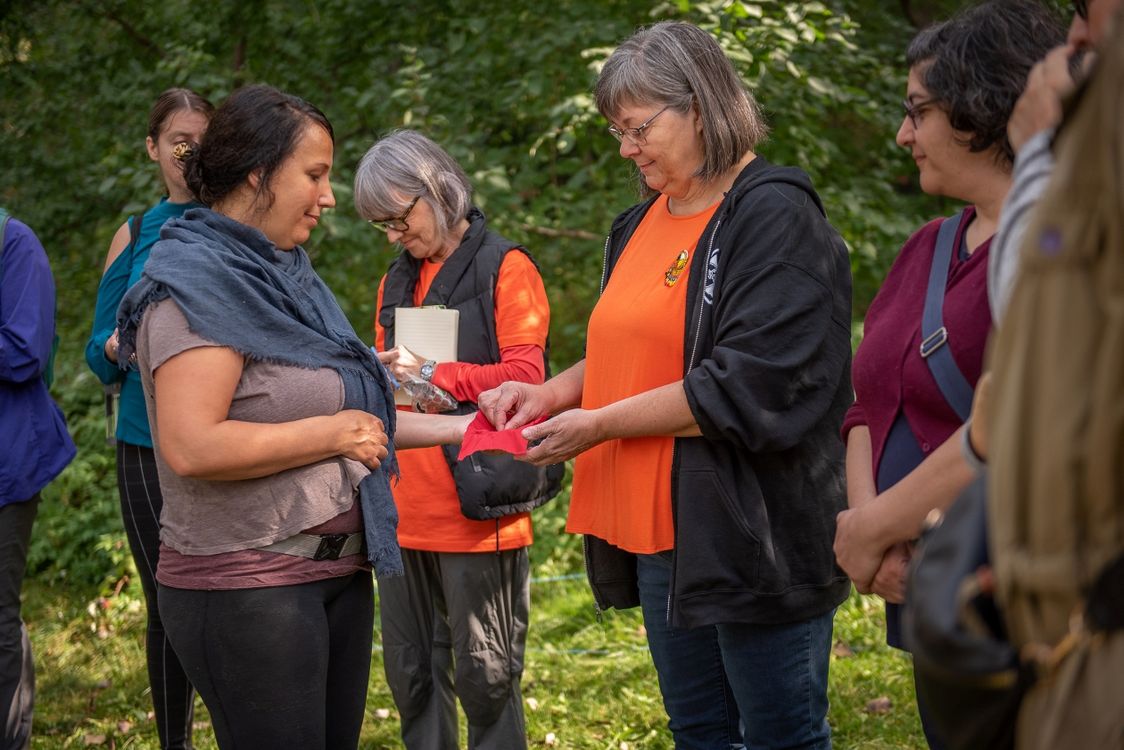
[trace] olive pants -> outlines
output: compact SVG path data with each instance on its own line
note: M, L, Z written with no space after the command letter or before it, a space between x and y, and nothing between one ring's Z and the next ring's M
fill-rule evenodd
M407 750L456 750L458 746L457 697L467 717L469 750L519 750L527 747L520 687L529 615L529 562L526 548L495 553L441 553L402 549L405 576L378 581L385 674L401 716L403 741Z

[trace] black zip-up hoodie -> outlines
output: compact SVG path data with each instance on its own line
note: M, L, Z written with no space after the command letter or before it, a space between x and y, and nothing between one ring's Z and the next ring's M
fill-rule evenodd
M845 508L845 447L838 435L844 414L853 398L850 376L851 277L847 247L828 220L808 177L798 169L773 166L759 155L742 171L703 232L691 262L684 336L684 389L702 437L676 438L671 476L675 545L668 618L671 626L688 627L727 622L776 624L812 618L831 610L848 596L850 581L836 565L832 551L836 514ZM633 555L587 535L585 563L599 607L627 607L638 605ZM651 199L618 215L607 239L602 289L632 233L652 204Z

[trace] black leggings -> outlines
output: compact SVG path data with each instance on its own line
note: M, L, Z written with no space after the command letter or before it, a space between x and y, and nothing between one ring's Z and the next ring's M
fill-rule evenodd
M354 750L358 744L364 712L370 671L374 607L371 573L359 572L347 576L288 586L220 591L190 590L159 586L160 610L175 648L209 711L218 744L222 750L249 750L257 748L300 748L304 750Z
M194 691L176 654L169 643L158 611L155 575L158 561L159 545L159 518L162 507L162 499L153 449L117 441L117 475L122 515L128 542L140 579L147 607L146 652L147 668L160 744L162 750L190 750L193 717Z
M5 746L10 739L6 735L6 725L12 702L19 687L25 654L22 637L20 612L21 606L20 594L25 572L32 527L37 514L39 498L38 493L28 500L0 506L0 747Z

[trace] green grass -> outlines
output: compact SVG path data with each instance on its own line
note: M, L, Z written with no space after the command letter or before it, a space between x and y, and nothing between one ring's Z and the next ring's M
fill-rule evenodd
M548 748L547 737L552 734L557 748L612 750L672 750L639 610L606 612L599 623L584 579L562 577L580 570L580 544L561 534L563 503L541 510L533 554L532 617L523 683L530 746ZM29 622L36 656L38 685L34 748L158 748L143 658L144 613L138 586L127 586L105 597L30 580L25 586L24 618ZM836 646L831 665L830 716L835 748L925 748L917 721L909 659L884 645L881 601L854 595L839 609L835 622ZM399 748L397 715L384 679L377 631L361 748ZM204 707L198 703L195 738L198 750L215 748ZM868 710L868 703L886 697L890 705L883 711Z

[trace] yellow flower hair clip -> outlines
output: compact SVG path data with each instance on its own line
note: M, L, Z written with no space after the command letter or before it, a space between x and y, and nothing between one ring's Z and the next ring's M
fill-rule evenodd
M175 159L182 162L188 158L194 151L195 145L189 142L178 142L173 147L172 154Z

